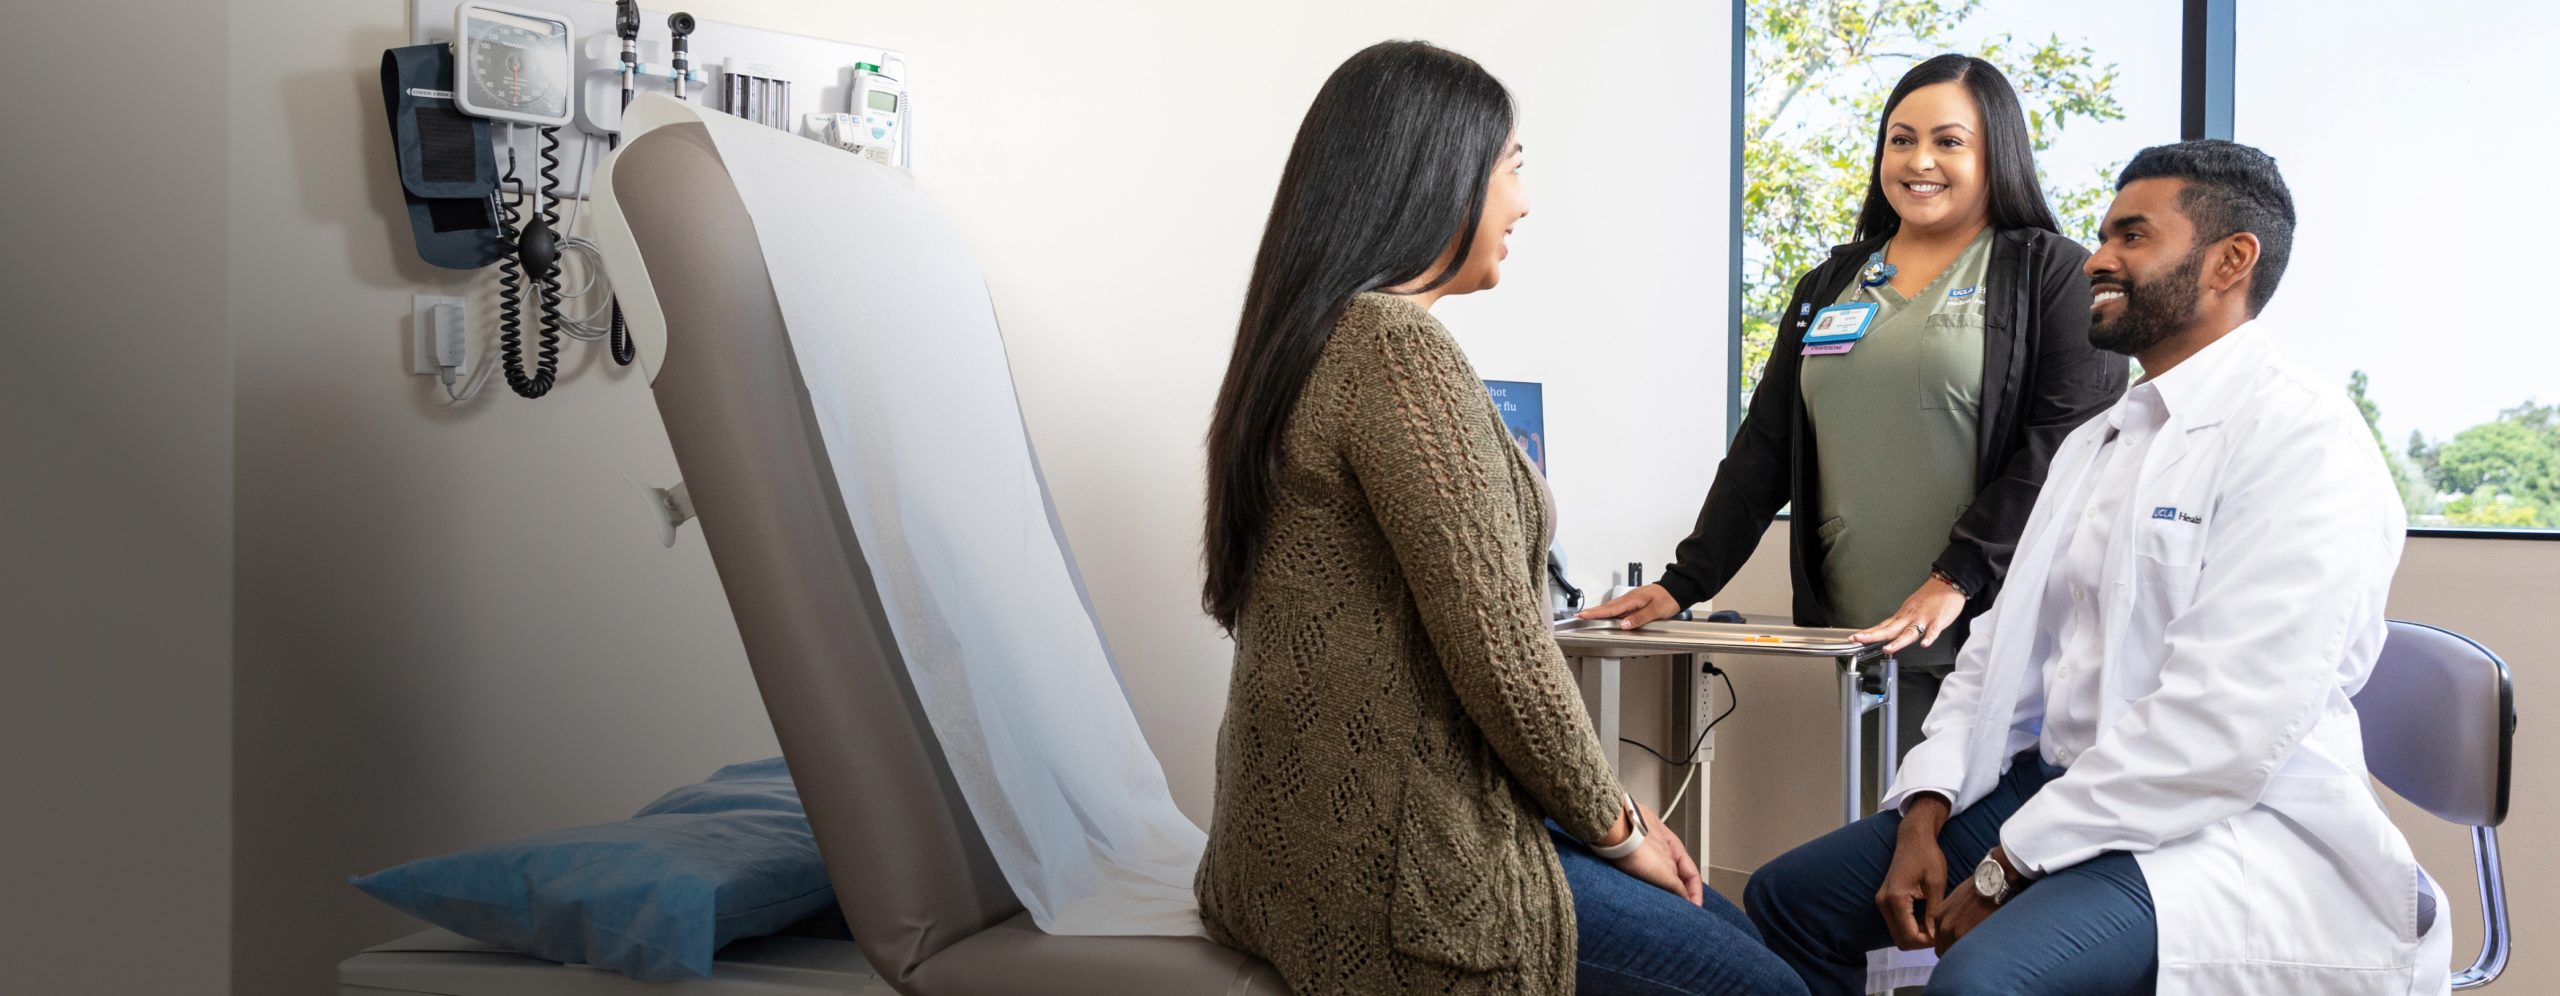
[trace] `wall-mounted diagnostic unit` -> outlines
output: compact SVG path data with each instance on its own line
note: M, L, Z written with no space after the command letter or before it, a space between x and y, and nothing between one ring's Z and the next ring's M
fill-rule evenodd
M904 83L905 55L894 50L701 20L684 11L646 12L638 0L409 0L412 44L385 52L381 81L411 232L423 260L449 269L498 271L494 296L421 296L415 319L416 370L439 376L453 402L469 401L497 371L516 394L541 397L557 384L562 337L610 345L612 361L629 365L636 355L594 247L579 229L588 180L621 132L621 112L639 92L652 92L746 116L892 166L911 166L913 108ZM489 316L496 321L495 356L474 355L467 330ZM795 99L824 113L794 113Z
M451 87L463 98L473 69L469 7L561 26L570 66L557 77L558 100L565 102L562 155L558 192L563 199L583 200L591 168L620 130L626 79L633 94L657 93L755 120L875 158L869 146L854 149L848 140L868 128L835 128L833 119L856 109L857 76L865 65L898 90L901 101L891 166L914 167L913 79L902 50L746 26L703 18L643 0L628 4L605 0L408 0L411 44L442 44L453 48L458 66ZM508 113L509 101L533 97L544 81L527 62L525 76L513 76L504 58L549 42L547 31L497 15L476 20L519 30L493 32L489 79L495 94L471 93L464 114L501 124L492 135L497 165L503 168L509 148L528 164L538 157L542 141L535 127L505 128L504 123L532 124L532 117ZM579 136L594 136L592 149Z

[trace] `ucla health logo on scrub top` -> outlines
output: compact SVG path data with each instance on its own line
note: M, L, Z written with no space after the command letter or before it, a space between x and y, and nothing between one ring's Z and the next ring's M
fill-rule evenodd
M1981 299L1978 293L1982 287L1976 286L1952 289L1948 294L1948 304L1953 305L1979 304Z
M2182 522L2190 524L2201 524L2204 520L2199 516L2189 513L2183 513L2173 506L2163 506L2154 508L2151 517L2156 520L2165 520Z

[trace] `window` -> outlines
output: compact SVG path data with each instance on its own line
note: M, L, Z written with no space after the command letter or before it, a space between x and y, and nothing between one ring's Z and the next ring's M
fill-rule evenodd
M2548 164L2560 158L2560 133L2538 127L2545 95L2560 90L2560 63L2544 51L2560 34L2560 4L2507 0L2449 19L2423 5L2371 5L2343 18L2297 5L2191 0L2179 5L2057 4L2035 0L1829 0L1736 0L1736 281L1729 432L1755 386L1795 279L1852 236L1882 102L1899 75L1922 58L1953 50L1982 56L2004 69L2028 111L2046 191L2069 235L2090 242L2120 166L2142 147L2215 133L2266 149L2282 163L2303 223L2281 289L2263 316L2289 355L2335 381L2364 411L2417 529L2560 537L2560 317L2534 302L2509 319L2456 301L2519 299L2549 283L2543 253L2513 237Z
M2548 50L2560 36L2560 7L2536 0L2470 6L2458 17L2426 5L2368 4L2354 17L2307 16L2299 6L2239 4L2235 13L2233 137L2278 157L2301 219L2292 261L2263 317L2290 355L2354 394L2398 478L2412 526L2560 529L2560 319L2545 301L2553 252L2528 235L2533 201L2560 155L2560 134L2548 126L2549 95L2560 90L2560 64Z
M1783 0L1746 0L1742 107L1741 306L1740 393L1745 400L1755 385L1796 278L1826 257L1829 247L1852 240L1873 152L1874 128L1887 94L1905 71L1925 58L1948 52L1977 55L1999 66L2019 93L2035 139L2042 182L2069 236L2090 239L2112 193L2114 174L2139 147L2178 140L2180 21L2171 10L2110 4L2057 5L2035 0L1987 0L1950 4L1873 0L1804 4Z

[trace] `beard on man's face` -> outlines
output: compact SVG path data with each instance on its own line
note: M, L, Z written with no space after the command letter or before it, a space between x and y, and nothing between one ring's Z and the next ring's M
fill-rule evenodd
M2199 246L2167 274L2136 282L2118 274L2091 279L2092 291L2115 290L2124 296L2112 317L2093 317L2088 336L2093 347L2125 355L2136 355L2157 346L2192 321L2199 307L2201 266L2206 247Z

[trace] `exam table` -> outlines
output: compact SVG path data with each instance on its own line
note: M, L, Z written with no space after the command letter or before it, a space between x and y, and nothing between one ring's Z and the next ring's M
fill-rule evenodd
M340 965L341 994L433 993L461 996L664 994L671 996L893 992L910 996L1264 996L1288 991L1267 964L1197 936L1055 936L1034 926L962 790L963 773L929 719L907 656L951 636L900 622L919 597L947 600L949 626L965 626L986 609L952 591L884 590L873 570L879 559L914 552L866 548L842 482L893 492L906 481L834 466L795 350L813 349L809 331L786 322L747 204L722 155L746 149L799 157L801 139L776 131L741 138L724 122L673 123L630 137L598 178L606 267L633 323L660 411L774 728L797 785L853 939L778 937L741 941L722 950L713 978L651 985L587 967L547 964L434 930L376 947ZM846 272L911 270L957 236L873 229L816 248ZM876 217L916 216L924 199L885 168L843 154L842 185L790 192L806 199L891 198ZM984 475L990 461L1026 459L1027 439L1014 452L943 452L949 475ZM947 309L882 298L846 321L909 321ZM1100 640L1086 604L1080 632L1057 632L1056 640ZM895 330L924 343L953 330L918 325ZM1027 541L1065 548L1052 511L1046 532ZM993 317L980 282L963 305ZM891 440L912 450L938 448L941 439ZM965 256L931 262L976 271ZM962 373L1011 381L1003 368Z

